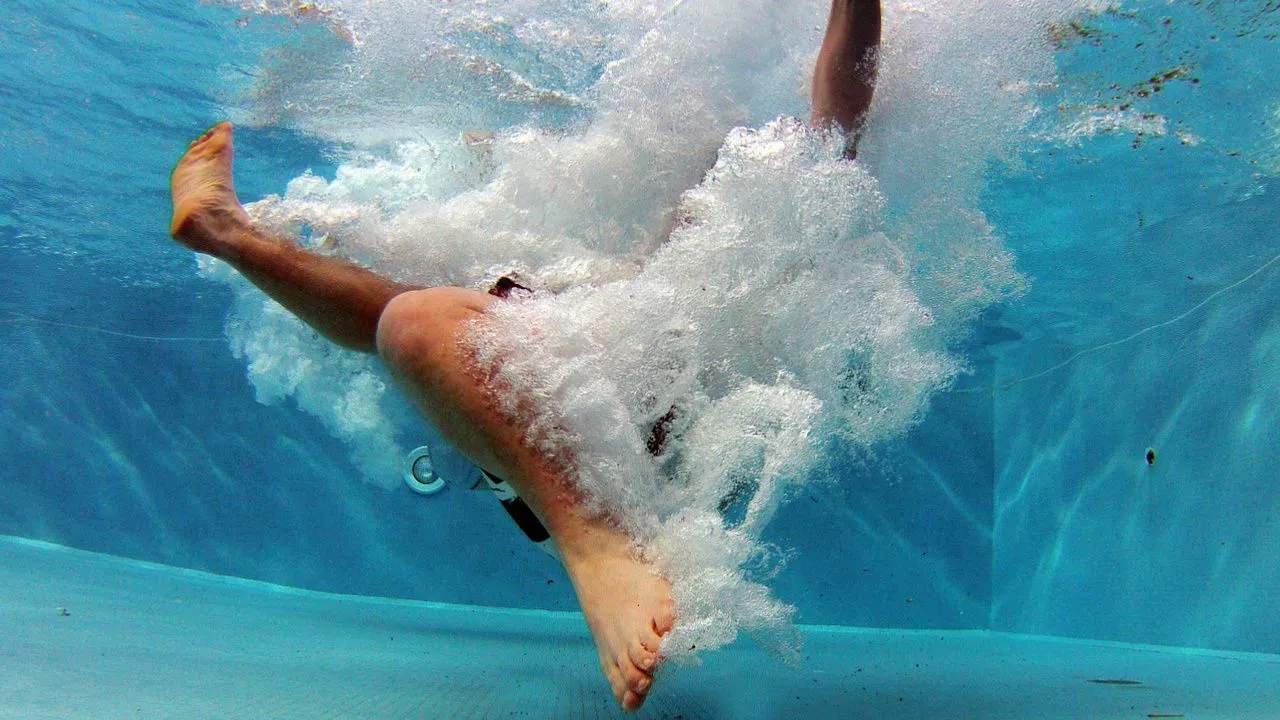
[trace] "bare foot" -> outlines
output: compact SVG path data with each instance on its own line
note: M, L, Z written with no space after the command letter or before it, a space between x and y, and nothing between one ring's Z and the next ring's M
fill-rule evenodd
M171 236L194 250L219 256L224 249L217 244L229 237L228 230L247 226L250 221L235 193L232 177L232 161L234 153L231 122L224 122L215 126L193 142L174 170L171 180L171 188L174 210L171 226Z
M562 544L560 548L598 650L600 663L618 701L627 712L637 710L644 702L660 659L658 653L660 640L672 627L674 616L670 582L654 573L650 565L638 557L626 536L611 526L602 523L591 529L590 540L578 543L583 549L576 553Z

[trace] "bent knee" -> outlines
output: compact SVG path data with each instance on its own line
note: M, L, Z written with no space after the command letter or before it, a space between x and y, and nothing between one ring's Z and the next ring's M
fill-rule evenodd
M379 355L389 363L396 364L408 354L417 355L425 348L438 346L455 338L462 325L484 311L493 298L477 291L451 287L409 291L396 296L387 304L379 318L376 336L376 344Z

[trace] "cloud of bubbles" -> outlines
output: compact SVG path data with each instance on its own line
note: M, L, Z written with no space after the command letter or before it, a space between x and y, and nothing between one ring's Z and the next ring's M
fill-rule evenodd
M808 86L827 8L817 0L724 2L335 2L307 4L299 39L269 58L243 122L289 123L352 149L332 180L307 174L250 208L260 223L406 282L484 288L500 275L517 271L536 293L501 304L472 331L471 342L512 398L534 394L545 399L529 422L533 441L574 451L573 476L592 503L611 512L673 581L679 619L664 648L673 656L724 645L745 631L792 655L792 608L773 598L766 585L780 554L759 540L763 529L834 444L867 446L901 434L924 414L930 397L965 369L949 348L983 309L1020 291L1024 282L978 204L990 162L1015 157L1028 141L1023 130L1036 113L1033 88L1053 80L1054 63L1046 26L1069 9L1069 3L998 0L929 3L887 2L880 82L857 163L841 159L842 139L806 126ZM324 347L315 335L244 285L229 332L264 400L292 397L345 439L371 478L394 479L397 401L371 360ZM647 447L655 424L664 423L670 439L656 458ZM256 6L258 12L299 15L297 3Z

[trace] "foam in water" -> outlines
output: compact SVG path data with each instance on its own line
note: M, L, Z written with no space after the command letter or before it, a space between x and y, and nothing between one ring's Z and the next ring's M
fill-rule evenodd
M482 362L492 363L509 397L541 397L529 434L555 455L572 449L574 478L592 502L617 518L674 583L678 620L664 647L674 657L727 644L745 630L789 653L792 611L763 585L785 554L758 539L776 510L822 470L825 455L894 438L920 418L931 395L964 369L948 348L983 308L1020 290L1021 279L978 205L988 163L1015 157L1036 107L1029 94L1054 71L1045 25L1067 4L1018 2L886 3L881 77L859 162L841 160L841 139L806 127L807 88L827 9L820 1L550 3L475 1L438 7L406 2L328 2L326 20L344 29L282 50L241 120L287 122L355 148L332 181L307 174L250 209L260 221L411 283L484 288L500 274L518 270L537 293L499 305L470 335ZM264 399L291 396L345 439L371 477L392 478L383 461L397 458L397 401L370 359L334 349L243 285L229 333ZM671 439L657 458L646 449L652 426L667 416Z

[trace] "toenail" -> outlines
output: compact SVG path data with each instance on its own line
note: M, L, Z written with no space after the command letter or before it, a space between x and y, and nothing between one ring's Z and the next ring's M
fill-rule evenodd
M643 678L636 684L636 691L641 693L645 691L649 686L651 681L647 678Z
M642 660L641 666L645 669L648 669L652 667L653 663L653 658L647 657Z

